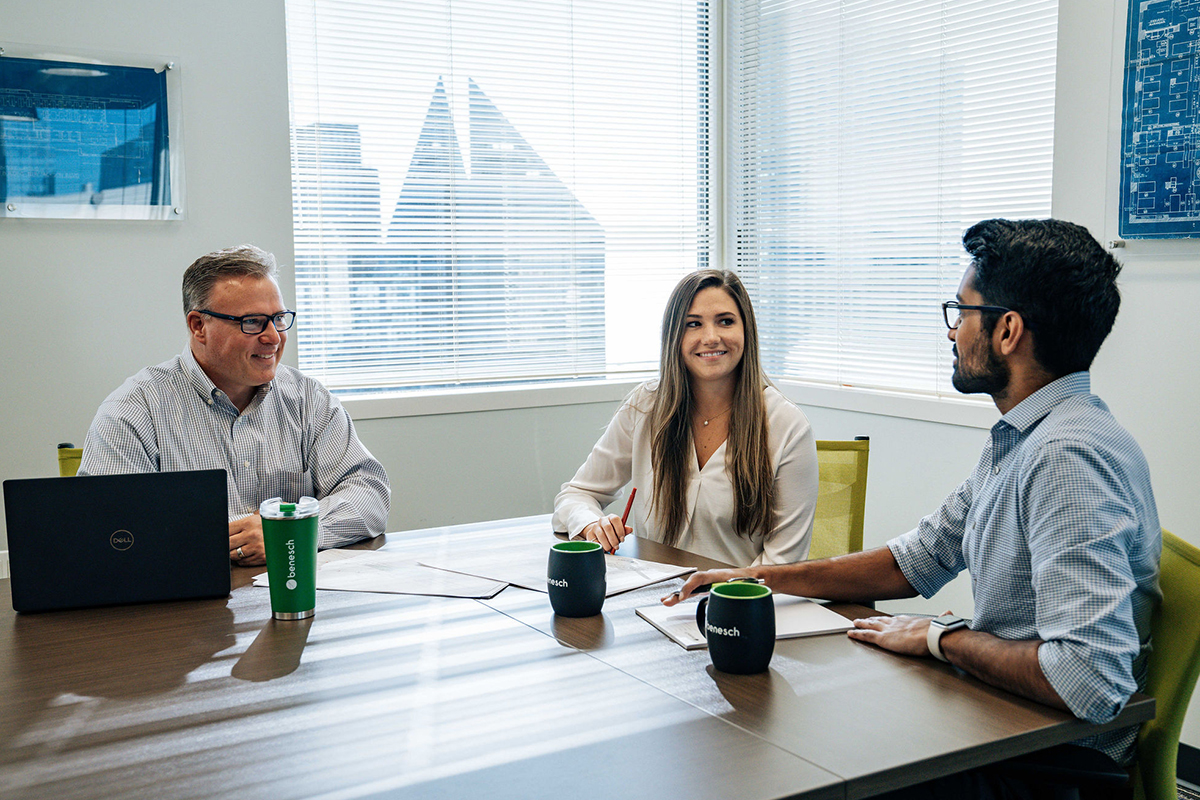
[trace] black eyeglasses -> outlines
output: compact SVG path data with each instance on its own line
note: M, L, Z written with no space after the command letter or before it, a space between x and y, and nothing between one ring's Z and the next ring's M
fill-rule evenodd
M966 310L972 310L987 311L999 313L1006 313L1012 310L1004 307L988 305L973 305L963 304L956 301L948 301L941 304L945 323L949 329L954 330L958 328L961 322L961 311Z
M257 335L264 332L269 323L279 332L287 331L293 324L297 313L289 310L272 315L256 315L234 316L219 313L199 308L196 312L239 323L242 332L251 335Z

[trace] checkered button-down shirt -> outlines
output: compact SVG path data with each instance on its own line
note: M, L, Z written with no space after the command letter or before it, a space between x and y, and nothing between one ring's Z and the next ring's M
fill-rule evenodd
M262 501L276 496L292 502L307 494L320 500L319 547L336 547L383 533L390 508L390 489L385 471L358 439L348 413L320 383L287 366L279 366L274 380L260 388L242 414L202 370L188 347L179 357L140 371L104 400L91 426L83 450L80 474L110 474L219 468L227 471L228 512L231 520L255 512Z
M971 627L1010 640L1042 639L1037 656L1047 680L1077 717L1095 722L1107 722L1121 710L1132 692L1144 687L1152 610L1160 595L1158 580L1161 534L1147 465L1138 444L1090 391L1090 373L1077 372L1058 379L1025 399L996 422L973 474L913 530L887 543L910 584L928 598L965 568L971 575L975 609ZM1122 764L1131 760L1136 725L1076 742L1105 752Z

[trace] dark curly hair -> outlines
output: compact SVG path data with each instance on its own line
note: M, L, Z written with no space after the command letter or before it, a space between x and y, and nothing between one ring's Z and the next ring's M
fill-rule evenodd
M1122 267L1083 226L1059 220L1021 220L989 219L973 225L963 234L963 245L974 261L974 287L984 298L983 302L1017 311L1034 335L1034 355L1042 367L1056 377L1088 369L1112 327L1121 304L1116 281ZM996 314L985 315L984 326L989 332L998 318Z

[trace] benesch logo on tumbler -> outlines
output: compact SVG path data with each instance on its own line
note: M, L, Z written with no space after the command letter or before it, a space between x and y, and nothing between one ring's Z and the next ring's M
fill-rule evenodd
M295 556L296 547L294 538L287 541L288 557L288 579L285 584L289 590L295 590L298 584L295 579L296 571L296 554Z
M547 581L548 583L557 587L564 588L568 588L569 586L567 579L555 579L548 576Z
M110 545L115 549L119 551L125 551L132 547L134 543L134 537L129 531L121 529L116 531L110 535Z
M727 636L740 637L741 635L739 631L736 627L730 628L723 628L712 625L705 620L706 629L711 632L718 634Z

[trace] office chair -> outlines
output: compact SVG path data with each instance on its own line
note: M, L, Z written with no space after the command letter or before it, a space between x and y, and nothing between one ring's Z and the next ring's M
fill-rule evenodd
M1056 765L1051 750L1031 755L1005 764L1010 774L1016 765L1026 774L1064 782L1063 791L1056 796L1069 800L1081 794L1067 783L1084 782L1094 791L1111 792L1112 796L1133 796L1134 800L1178 800L1177 759L1180 731L1200 669L1200 616L1195 613L1200 604L1200 550L1164 529L1160 576L1163 600L1153 613L1151 627L1153 648L1149 659L1146 692L1156 699L1156 718L1141 725L1137 743L1137 759L1131 774L1117 773L1082 773Z
M61 477L71 477L76 475L79 468L81 460L82 448L75 448L72 442L64 442L57 445L59 473Z
M1147 693L1156 698L1156 718L1142 725L1138 741L1138 760L1133 776L1135 800L1175 800L1178 796L1176 765L1180 731L1200 669L1200 569L1200 550L1164 529L1160 577L1163 601L1152 617L1153 648L1148 667Z
M863 547L863 539L869 448L869 438L864 436L851 441L816 441L819 472L819 488L809 558L815 559L861 551Z

